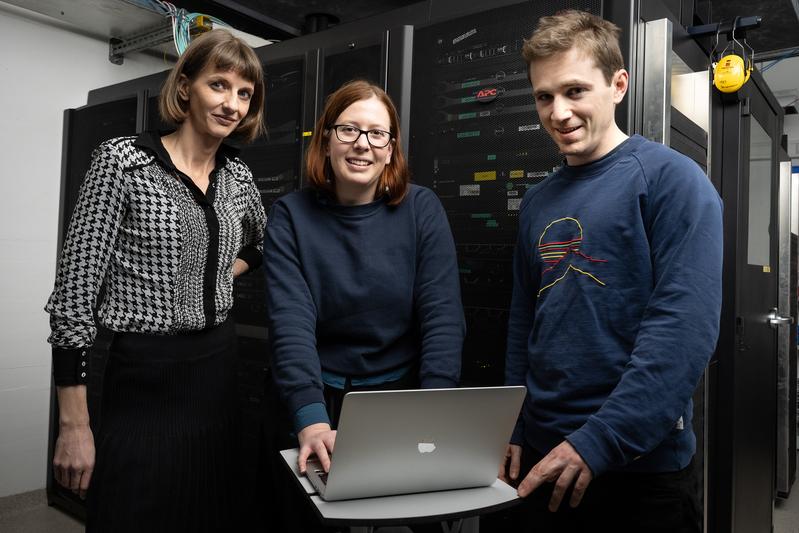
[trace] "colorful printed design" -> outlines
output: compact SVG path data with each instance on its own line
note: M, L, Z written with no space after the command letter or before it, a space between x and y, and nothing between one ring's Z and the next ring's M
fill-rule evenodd
M574 265L584 262L604 263L608 260L594 258L587 255L580 250L583 238L583 228L577 219L570 217L565 217L550 222L543 231L538 242L538 249L543 262L549 266L542 271L542 281L549 272L554 274L561 273L552 281L541 288L538 292L538 296L565 278L570 271L589 277L601 286L607 285L587 270Z

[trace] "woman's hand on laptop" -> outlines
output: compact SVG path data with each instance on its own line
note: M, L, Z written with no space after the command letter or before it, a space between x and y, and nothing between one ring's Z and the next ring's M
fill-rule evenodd
M503 462L500 465L498 476L499 479L504 482L510 484L518 478L520 467L521 451L522 449L520 445L509 444L506 451Z
M305 427L299 432L298 437L299 444L298 467L301 474L305 474L306 468L306 462L311 455L315 455L321 464L325 472L329 472L331 460L329 454L332 454L334 447L336 435L336 431L330 429L330 425L326 423L316 423Z

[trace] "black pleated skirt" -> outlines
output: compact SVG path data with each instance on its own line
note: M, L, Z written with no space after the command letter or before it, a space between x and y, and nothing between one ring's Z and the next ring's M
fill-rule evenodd
M96 464L87 499L87 531L94 533L153 532L206 532L235 531L240 512L238 447L239 439L236 376L236 337L233 323L229 320L220 326L205 331L166 336L124 333L116 335L111 345L104 383L101 426L95 438Z

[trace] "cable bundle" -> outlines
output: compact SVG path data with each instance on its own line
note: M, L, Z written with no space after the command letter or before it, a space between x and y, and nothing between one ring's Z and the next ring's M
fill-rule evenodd
M192 31L205 31L206 21L210 21L215 26L232 27L220 19L201 13L189 12L182 8L178 8L170 2L159 0L125 0L131 3L140 6L172 19L172 27L173 39L177 53L180 55L186 50L193 36Z

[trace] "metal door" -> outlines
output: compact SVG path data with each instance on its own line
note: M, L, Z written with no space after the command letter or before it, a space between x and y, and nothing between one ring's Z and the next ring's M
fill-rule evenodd
M632 103L629 111L632 127L629 133L638 133L653 141L665 144L693 160L706 172L708 168L708 150L710 106L708 87L707 55L664 6L653 2L641 6L638 24L630 29L630 34L637 36L633 48L636 60L632 63L631 93L629 98ZM696 436L696 451L694 459L698 483L695 489L703 506L703 519L707 516L706 509L711 496L707 494L707 457L712 444L707 438L710 419L707 412L710 371L706 371L693 396L693 429Z
M777 310L777 270L778 248L777 201L777 141L781 127L779 107L759 73L754 72L749 81L736 95L713 94L717 100L714 115L715 140L713 173L720 182L725 208L724 219L725 229L724 292L720 341L715 359L717 368L710 399L714 416L713 447L711 456L709 490L714 499L709 522L709 531L750 532L771 532L775 477L777 328L782 320Z
M776 491L779 496L785 498L789 496L796 472L796 338L794 328L786 325L778 329L777 395ZM796 288L791 256L796 251L791 230L792 211L796 207L791 203L792 189L791 161L781 149L779 169L779 237L778 286L778 309L780 315L792 317L788 322L795 323L796 315L792 305L796 299Z

